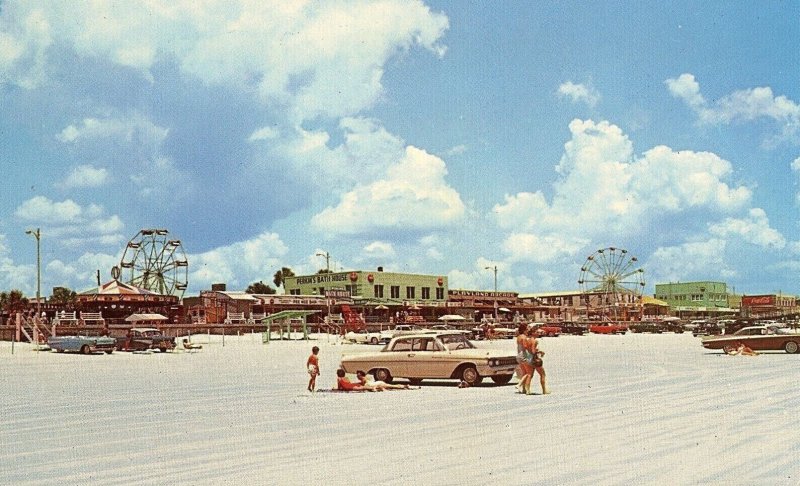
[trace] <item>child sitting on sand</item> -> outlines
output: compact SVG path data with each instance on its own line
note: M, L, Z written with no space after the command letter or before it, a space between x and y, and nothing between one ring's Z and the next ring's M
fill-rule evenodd
M360 384L352 383L346 376L345 370L341 368L337 370L337 389L341 391L374 391Z

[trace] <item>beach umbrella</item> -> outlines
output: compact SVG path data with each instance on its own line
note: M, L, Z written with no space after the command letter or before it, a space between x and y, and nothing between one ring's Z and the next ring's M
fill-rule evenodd
M447 314L442 316L438 318L438 320L445 321L453 321L466 320L463 316L451 314Z
M377 306L374 308L377 310L386 310L390 309L385 305L381 304Z
M497 311L501 312L505 312L507 313L511 312L508 308L502 307L501 307L497 309L499 310Z

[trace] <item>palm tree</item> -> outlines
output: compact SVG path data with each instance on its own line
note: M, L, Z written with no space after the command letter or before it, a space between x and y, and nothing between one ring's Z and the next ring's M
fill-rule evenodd
M262 281L261 281L250 284L245 291L246 293L251 294L275 294L276 290Z
M276 286L279 287L283 286L285 278L295 276L294 272L290 268L286 267L282 267L282 269L275 273L273 281Z
M53 293L50 299L51 302L55 304L70 305L75 303L77 295L75 291L65 287L57 287L53 289Z
M10 312L20 311L28 306L29 301L20 290L15 289L8 292L0 292L0 309Z

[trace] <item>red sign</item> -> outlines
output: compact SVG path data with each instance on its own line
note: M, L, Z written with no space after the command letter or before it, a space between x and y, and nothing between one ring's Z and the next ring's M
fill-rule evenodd
M748 307L759 306L775 306L775 295L758 295L756 296L742 296L742 306Z

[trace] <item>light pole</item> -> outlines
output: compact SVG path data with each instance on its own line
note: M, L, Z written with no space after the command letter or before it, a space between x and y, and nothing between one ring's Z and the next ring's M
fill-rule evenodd
M488 266L484 268L487 270L493 270L494 274L494 317L496 322L498 319L498 315L497 292L497 265L492 266Z
M329 252L325 251L327 252L318 252L317 251L316 256L321 256L325 257L326 261L326 272L329 273L330 271L330 266L329 264L330 260L330 256Z
M41 233L39 227L35 231L31 230L26 230L26 234L32 235L36 239L37 259L37 291L36 295L37 299L37 318L41 315L41 270L40 245L40 239Z

